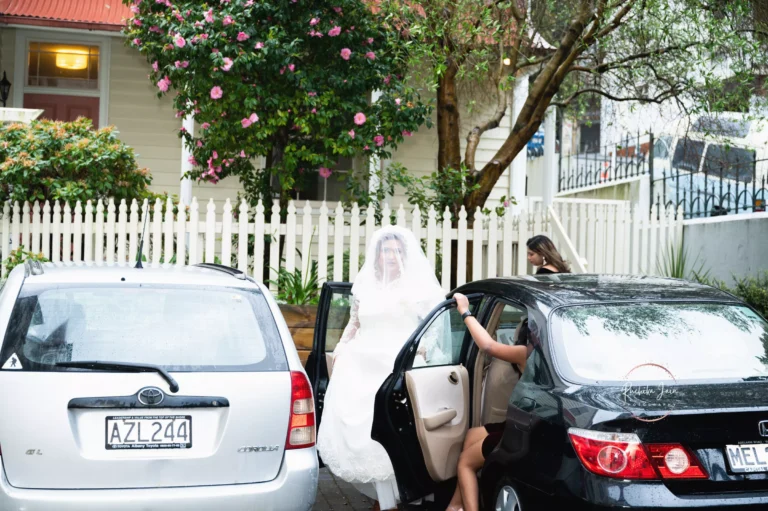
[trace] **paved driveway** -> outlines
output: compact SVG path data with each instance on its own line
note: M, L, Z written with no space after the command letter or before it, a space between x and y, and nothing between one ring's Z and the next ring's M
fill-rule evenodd
M315 505L312 511L368 511L372 509L373 505L373 501L360 493L352 486L344 481L335 477L327 468L323 468L320 472L318 492Z

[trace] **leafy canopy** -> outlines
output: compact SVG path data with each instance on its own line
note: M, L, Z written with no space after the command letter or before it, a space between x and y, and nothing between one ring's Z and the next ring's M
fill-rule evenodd
M125 0L135 14L124 29L129 45L139 50L153 66L150 78L161 96L173 92L178 116L193 115L198 127L195 134L180 132L191 147L195 169L190 177L215 182L229 175L240 175L251 181L263 169L254 169L252 158L265 155L269 173L279 176L283 190L291 190L304 172L318 170L323 177L329 176L339 158L361 154L385 156L430 117L430 107L421 101L416 90L405 85L406 64L401 40L385 21L360 0L279 0L265 1L227 0L205 3L194 0ZM371 101L372 90L382 93L377 101Z

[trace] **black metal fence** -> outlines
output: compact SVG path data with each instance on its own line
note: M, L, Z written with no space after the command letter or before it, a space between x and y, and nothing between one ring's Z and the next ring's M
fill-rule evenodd
M758 173L759 164L768 165L768 160L758 160L754 158L752 162L712 166L705 160L702 170L693 172L679 165L657 169L651 182L652 200L661 207L671 205L682 210L686 219L718 216L743 213L766 212L766 202L768 198L767 177L765 173Z
M624 138L621 143L602 146L598 152L561 156L559 164L559 192L576 191L605 186L645 175L650 182L650 208L653 204L682 208L686 219L752 212L765 212L768 199L768 159L758 159L756 150L732 146L726 143L700 140L694 138L663 136L656 138L652 134Z
M650 172L650 161L648 155L652 137L639 135L632 137L628 136L618 144L610 144L602 146L597 152L561 155L559 166L559 183L558 188L560 192L574 190L611 183L647 174Z

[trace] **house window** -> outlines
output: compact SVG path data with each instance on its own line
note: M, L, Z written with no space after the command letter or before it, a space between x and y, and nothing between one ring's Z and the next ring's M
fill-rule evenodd
M77 90L99 90L99 46L35 42L30 42L28 52L27 85L33 87L47 87Z
M354 158L340 157L332 171L331 177L325 178L321 177L317 169L306 171L297 177L295 189L288 193L293 200L302 201L316 201L337 202L342 199L342 195L346 188L346 181L348 176L354 169ZM273 178L273 191L279 193L279 184L276 178Z

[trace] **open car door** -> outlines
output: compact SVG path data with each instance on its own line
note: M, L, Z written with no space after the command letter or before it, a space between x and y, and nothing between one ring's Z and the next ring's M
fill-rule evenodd
M402 502L409 503L434 493L439 484L456 476L457 463L470 422L470 376L462 361L466 356L471 338L453 300L449 300L437 305L407 342L397 357L393 371L378 391L375 402L372 438L384 446L393 465ZM471 311L476 314L482 295L469 295Z
M319 301L315 325L312 350L307 360L305 368L314 393L316 417L316 423L319 428L322 417L325 394L329 383L331 363L334 349L338 343L350 317L352 283L342 282L328 282L323 284Z

